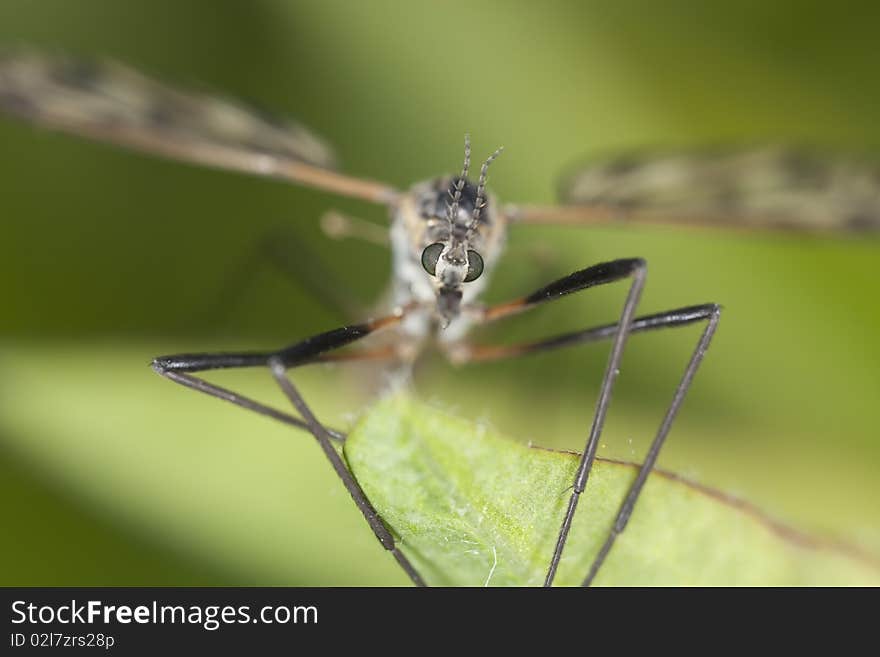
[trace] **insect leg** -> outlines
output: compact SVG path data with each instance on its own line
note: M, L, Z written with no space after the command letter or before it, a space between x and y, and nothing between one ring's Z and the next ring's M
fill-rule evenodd
M343 460L332 444L332 437L328 431L316 418L286 374L287 370L282 359L274 355L269 361L269 366L274 377L284 393L306 422L309 430L316 439L357 506L370 526L383 548L389 551L416 586L427 586L420 575L396 545L392 535Z
M340 321L346 321L366 314L366 310L345 285L333 272L326 262L292 226L285 226L268 231L249 250L244 259L225 276L220 286L220 291L202 316L202 321L215 326L227 318L262 272L270 270L276 271L292 284L306 292L308 296L317 300Z
M390 240L388 228L335 210L330 210L321 215L320 225L326 236L332 239L340 239L353 238L382 247L390 248Z
M450 349L450 357L456 363L474 362L487 362L545 352L566 347L600 341L615 336L619 323L611 323L528 342L506 345L476 344L455 344ZM639 333L657 329L678 327L706 320L720 307L716 304L709 303L690 306L643 316L633 319L630 329L630 334Z
M623 532L640 494L655 463L673 422L680 408L720 321L720 307L716 305L707 318L707 323L693 352L682 377L675 391L673 398L636 478L626 495L604 544L595 558L582 585L589 586L602 566L618 535Z
M315 417L286 375L287 369L313 362L344 359L342 355L327 353L363 338L380 329L397 324L405 315L405 310L395 314L357 325L343 327L314 336L275 352L203 353L166 356L155 358L152 364L154 370L175 382L293 426L306 429L314 436L382 546L391 553L417 587L426 583L397 547L393 537L332 444L331 439L342 440L344 436L323 426ZM191 374L209 370L268 366L279 386L300 414L299 418L262 404L242 395L210 383ZM392 357L394 349L380 349L372 351L351 353L351 359Z
M643 288L646 275L646 262L640 258L631 258L602 263L573 273L542 288L530 295L485 309L481 314L482 321L492 321L527 310L535 306L584 289L625 279L632 278L632 282L615 331L609 359L603 378L589 436L574 479L568 506L561 527L545 581L545 586L552 585L580 497L586 486L595 457L599 439L610 405L612 389L618 375L626 339L631 329L634 314Z
M594 559L583 585L590 586L619 534L623 532L646 481L653 468L673 422L683 402L698 368L708 348L719 322L721 307L716 304L711 303L672 310L636 318L631 323L629 333L635 333L664 328L675 328L698 322L707 322L694 350L664 418L636 478L626 495L604 544ZM458 362L488 361L530 354L607 339L617 335L620 324L610 324L559 335L537 341L503 346L485 345L467 346L460 348L456 354Z

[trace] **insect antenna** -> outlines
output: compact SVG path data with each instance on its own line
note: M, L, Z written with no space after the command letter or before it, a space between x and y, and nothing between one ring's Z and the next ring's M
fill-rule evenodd
M497 149L494 153L490 155L482 165L478 185L474 209L471 222L469 227L469 231L475 230L479 223L481 211L486 204L485 199L485 188L487 180L488 169L491 164L503 151L503 146Z
M455 221L459 208L462 191L466 182L467 176L469 171L471 150L469 134L466 133L464 139L464 162L462 172L460 177L454 184L453 188L448 191L453 203L447 203L447 218L450 224L450 228L454 227Z

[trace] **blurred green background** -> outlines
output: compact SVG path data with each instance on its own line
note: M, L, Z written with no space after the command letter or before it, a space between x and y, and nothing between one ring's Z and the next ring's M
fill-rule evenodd
M316 219L330 207L382 223L383 209L282 183L166 162L2 120L0 124L0 280L0 494L4 539L0 545L0 584L261 584L270 585L406 584L407 580L382 551L310 437L164 382L147 367L152 355L192 350L273 348L340 324L341 317L270 267L261 272L225 312L215 312L227 280L271 229L289 225L366 303L381 296L391 268L386 251L356 242L334 242L321 235ZM462 133L470 131L477 155L505 145L505 156L493 167L492 188L504 201L552 202L558 174L583 158L635 148L757 142L818 144L855 152L880 152L875 4L811 2L475 2L181 1L5 0L0 6L0 42L111 56L168 80L241 96L299 119L335 145L346 170L403 186L459 167ZM661 459L661 465L753 501L772 515L817 535L841 539L880 556L880 340L876 266L880 242L867 238L824 239L621 226L601 229L519 227L511 233L508 257L497 272L488 300L517 296L577 268L616 257L645 256L650 264L644 312L708 301L726 307L719 333ZM420 396L538 444L581 449L608 348L594 346L521 361L458 369L429 358L414 382ZM629 346L601 454L640 460L699 332L693 329L636 337ZM327 423L345 428L371 402L370 369L308 368L294 378ZM611 320L623 301L622 286L575 297L480 336L486 340L512 340ZM267 373L234 372L213 379L281 404Z

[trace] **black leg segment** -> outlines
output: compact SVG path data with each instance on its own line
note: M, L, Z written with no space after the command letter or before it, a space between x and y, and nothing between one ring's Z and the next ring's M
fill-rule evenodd
M647 264L641 258L618 260L589 267L558 280L528 296L484 310L482 314L483 321L494 321L584 289L629 278L632 282L618 322L530 342L505 346L481 345L464 347L462 361L484 361L529 354L606 339L613 338L612 348L604 375L588 439L572 485L572 490L545 579L545 586L552 586L581 495L586 488L611 400L613 386L619 373L625 343L631 333L681 326L703 321L707 323L638 476L627 495L606 541L595 559L583 584L590 585L618 535L623 531L649 474L655 465L657 457L717 327L720 316L720 307L713 303L686 307L636 318L634 314L645 282Z
M646 275L646 262L641 259L628 259L590 268L584 272L594 271L597 282L593 283L586 277L573 275L569 277L577 286L574 291L631 277L632 281L613 340L610 357L604 374L588 440L575 475L572 492L560 530L545 580L545 586L551 586L557 570L580 496L585 489L594 460L600 437L610 404L613 386L618 376L626 339L631 329L634 313L642 292ZM560 290L556 296L568 293Z
M318 421L286 374L287 369L319 360L329 352L352 343L379 329L398 323L404 316L402 312L366 323L333 330L317 335L275 352L266 353L248 352L237 353L187 354L155 358L151 366L155 371L174 382L237 405L257 413L308 431L313 435L365 518L381 545L391 553L416 586L424 586L425 582L396 545L393 537L330 441L345 439L341 433L327 428ZM190 373L200 371L241 367L267 367L288 399L300 414L300 418L262 404L245 396L208 382ZM362 354L355 353L352 358L363 358ZM332 360L342 360L335 353Z
M649 475L655 466L657 458L675 418L689 389L697 370L705 355L720 320L720 306L713 305L706 319L707 323L674 394L672 401L656 435L652 442L647 455L619 510L614 523L601 549L595 558L587 576L583 582L583 586L589 586L599 571L619 534L623 532Z

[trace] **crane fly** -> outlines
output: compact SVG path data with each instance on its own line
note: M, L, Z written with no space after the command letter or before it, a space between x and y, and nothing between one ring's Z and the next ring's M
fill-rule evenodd
M172 88L120 64L17 51L0 55L0 110L44 126L183 161L281 179L388 207L390 224L387 241L372 228L343 217L328 217L324 229L388 242L393 260L392 309L373 319L333 329L272 352L177 354L155 358L151 366L161 375L177 383L307 431L314 436L383 547L389 551L416 585L425 585L332 444L345 436L321 424L290 379L289 370L308 363L368 359L410 364L429 341L435 343L455 363L493 360L610 339L612 345L588 435L544 583L552 586L578 502L588 482L627 339L633 333L700 323L705 324L645 459L583 584L590 585L630 516L720 320L720 306L709 302L641 316L635 314L646 276L646 260L636 257L594 264L505 303L487 306L478 301L502 252L507 231L518 224L596 225L615 221L835 232L876 231L880 226L880 171L855 159L831 159L815 153L769 148L620 157L580 168L564 182L562 206L502 205L487 188L488 173L501 148L472 166L470 140L466 137L461 172L418 183L407 190L338 172L332 150L303 125L270 117L234 100ZM492 323L585 289L618 281L629 281L628 292L617 322L525 343L502 346L469 343L467 335L473 325ZM267 367L299 416L260 403L194 375L207 370ZM341 349L379 331L393 338L380 347Z

